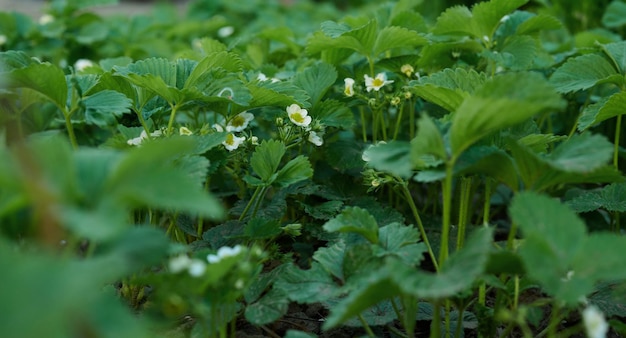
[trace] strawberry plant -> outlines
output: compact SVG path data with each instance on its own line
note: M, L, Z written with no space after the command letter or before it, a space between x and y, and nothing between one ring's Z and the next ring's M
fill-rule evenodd
M92 6L118 3L110 0L54 1L39 20L20 13L0 12L0 266L5 271L0 295L0 331L8 337L75 336L135 337L336 336L403 337L565 337L577 335L604 337L626 333L626 264L621 257L626 194L623 119L625 100L626 50L622 1L583 2L512 0L422 2L414 0L339 3L299 1L191 1L184 19L171 18L168 4L155 5L151 15L104 17Z

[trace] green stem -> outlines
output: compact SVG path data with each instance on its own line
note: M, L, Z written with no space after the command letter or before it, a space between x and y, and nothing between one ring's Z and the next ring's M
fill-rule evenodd
M396 123L394 132L393 136L393 140L396 140L399 132L402 119L402 117L404 109L404 104L402 104L401 106L400 104L398 115L396 118Z
M455 333L454 337L461 337L461 335L463 327L463 315L465 308L466 307L459 307L458 311L459 315L458 314L457 322L456 326Z
M616 124L616 128L614 141L614 145L613 164L615 169L618 170L619 147L619 143L620 139L622 119L622 115L618 115L617 118Z
M513 302L514 300L513 307L517 312L517 310L519 305L520 283L520 279L518 275L515 275L514 278L514 297Z
M179 107L175 104L170 104L171 108L171 112L169 122L168 121L167 134L168 136L172 134L172 131L173 125L176 115L178 108Z
M448 247L450 227L452 196L452 185L453 165L454 161L451 161L446 164L446 176L442 186L443 192L442 233L439 258L439 264L443 265L447 258L449 253Z
M262 187L261 186L257 186L251 198L247 204L239 218L239 221L242 221L246 215L253 203L259 194L261 190Z
M359 313L358 318L366 332L369 337L376 337L371 328L365 320L361 314L360 315Z
M513 250L514 248L514 242L516 235L517 229L517 225L513 220L511 223L511 227L508 235L507 242L507 247L509 250Z
M483 207L483 226L487 227L489 223L490 213L490 204L492 189L492 179L488 177L487 179L486 177L485 188L485 195Z
M482 281L479 286L478 302L479 304L484 306L486 301L486 283L483 281Z
M437 272L439 270L439 266L437 260L430 244L422 221L415 203L413 198L408 188L408 183L403 180L400 184L403 194L407 201L412 212L419 229L423 241L427 247L428 252L434 266Z
M267 186L263 186L261 190L261 192L257 198L253 212L252 217L256 216L257 213L260 207L262 201L267 191Z
M413 296L406 295L402 299L404 310L404 327L409 337L414 337L415 331L416 320L418 309L418 300Z
M450 301L451 300L447 299L445 301L445 323L444 321L445 327L445 336L446 338L450 338Z
M441 305L438 300L434 303L433 310L433 319L431 323L430 338L440 338L441 336Z
M65 119L66 128L68 132L68 136L72 145L73 148L76 149L78 148L78 144L76 138L72 123L71 122L71 113L73 112L68 112L67 109L62 109L63 114Z
M363 107L359 107L360 114L361 120L361 125L363 141L365 143L367 143L367 131L366 120L364 111Z
M409 136L412 140L415 136L415 103L411 100L409 100Z
M459 210L458 224L457 237L456 250L458 251L463 247L466 229L467 220L467 216L469 208L471 191L472 185L472 177L464 177L461 179L461 183L460 190L461 188Z

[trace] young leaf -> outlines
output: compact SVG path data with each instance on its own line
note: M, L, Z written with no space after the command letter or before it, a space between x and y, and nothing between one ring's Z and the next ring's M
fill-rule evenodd
M342 213L338 216L325 223L323 229L329 232L353 232L361 235L371 243L374 244L378 242L378 225L375 219L367 210L357 207L346 207Z
M623 83L623 78L606 58L597 54L585 54L568 60L551 75L550 82L559 93L565 93L588 89L598 84L606 82L611 82L619 84Z
M116 121L115 117L128 112L133 102L123 94L119 92L111 90L104 90L83 98L82 102L85 108L85 122L103 127L106 126L114 125Z
M610 43L601 46L602 50L604 51L606 55L610 57L611 60L620 73L626 73L626 42L622 41L620 42Z
M436 158L434 159L443 161L447 160L447 154L445 148L443 137L439 129L428 115L423 114L418 121L418 134L411 142L410 157L413 167L422 168L426 166L423 156L430 155Z
M573 136L555 148L553 152L546 157L546 158L553 167L566 172L588 173L602 166L608 162L612 154L612 144L603 136L586 133ZM588 151L593 148L593 151Z
M267 184L271 184L275 178L273 177L277 170L281 160L285 152L285 146L282 142L275 140L271 140L267 141L263 141L260 145L256 147L255 151L251 157L250 163L255 172L261 179L261 180Z
M468 147L480 139L495 131L515 125L524 121L539 113L552 110L558 110L564 108L565 103L542 76L536 73L511 73L499 76L488 81L471 96L464 100L452 117L452 126L450 130L450 139L453 159L457 157Z
M279 170L273 183L277 185L282 187L286 187L290 185L301 181L310 178L313 174L313 170L310 163L306 157L302 155L300 155L287 163Z
M293 79L293 83L306 91L310 99L310 105L315 107L329 87L334 84L337 78L337 73L334 67L326 63L321 62L314 65L297 74Z
M343 263L346 246L345 241L340 241L330 246L322 247L315 251L313 255L313 259L318 262L319 262L321 266L335 277L343 281L345 280L343 269Z
M322 267L319 263L313 262L310 269L304 271L292 264L288 264L274 285L274 289L279 289L287 294L290 300L300 303L312 303L325 301L338 295L340 289L338 285L334 282L332 278Z
M382 29L378 34L375 44L371 53L375 57L387 51L398 48L406 48L424 45L428 43L428 40L416 32L402 27L390 26Z
M422 259L422 254L427 250L425 245L422 243L418 243L420 240L420 234L415 228L398 223L391 223L379 229L379 243L383 250L377 254L377 256L388 255L394 255L402 260L409 265L417 265Z
M568 201L567 204L577 212L588 212L602 208L608 211L626 212L626 183L616 183L607 186L598 191L588 191Z
M617 28L623 26L626 22L626 3L619 1L612 1L608 6L604 12L602 19L602 23L605 27L612 28Z
M468 71L462 68L451 69L447 68L444 70L420 79L411 81L410 84L413 88L414 93L425 100L436 104L451 112L456 110L461 104L464 99L466 98L484 83L487 76L483 73L478 73L473 70Z
M404 141L392 141L392 142L373 145L367 148L363 153L363 157L368 159L367 164L368 166L377 170L378 171L387 172L402 178L409 178L413 174L412 169L410 147L409 143Z
M64 73L59 67L46 63L35 63L23 68L16 69L3 75L6 79L6 86L10 88L16 88L25 87L39 92L61 109L65 109L68 95L68 88Z

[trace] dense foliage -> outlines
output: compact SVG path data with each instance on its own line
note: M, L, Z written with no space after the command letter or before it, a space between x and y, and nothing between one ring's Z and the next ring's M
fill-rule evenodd
M102 17L90 6L117 3L113 0L53 0L47 14L36 20L20 13L0 12L0 263L3 273L0 291L0 332L7 337L217 337L255 335L298 337L334 336L565 337L579 333L601 338L610 332L626 334L626 261L622 256L626 185L623 173L626 156L622 117L626 111L626 3L620 1L492 0L479 3L413 0L336 2L282 1L191 1L185 18L172 17L169 5L155 5L152 15Z

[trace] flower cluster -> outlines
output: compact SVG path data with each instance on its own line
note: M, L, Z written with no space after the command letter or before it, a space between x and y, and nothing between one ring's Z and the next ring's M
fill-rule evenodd
M311 127L312 119L308 114L307 110L302 108L296 104L292 104L286 108L287 114L291 122L295 125L303 128L303 131L308 134L307 139L309 142L317 146L323 146L323 130L321 126L315 129Z
M252 120L254 120L254 115L245 111L238 114L233 117L226 123L225 127L219 124L214 124L213 127L216 131L221 132L228 132L226 139L222 143L226 150L231 151L236 150L242 143L246 141L246 136L238 136L235 134L243 131L247 128ZM254 140L254 137L250 138Z
M216 254L209 254L206 261L196 258L191 258L184 254L171 258L168 264L170 272L176 274L185 271L192 277L201 277L205 272L207 268L207 264L215 264L228 257L238 256L244 250L239 244L234 247L221 247Z

